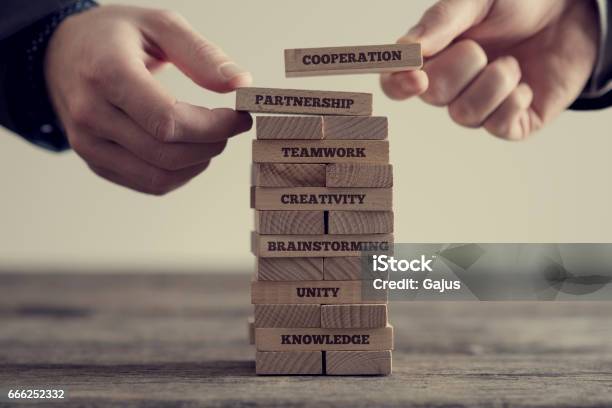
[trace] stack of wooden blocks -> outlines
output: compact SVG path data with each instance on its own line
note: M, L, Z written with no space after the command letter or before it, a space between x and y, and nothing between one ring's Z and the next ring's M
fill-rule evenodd
M237 109L259 113L309 115L313 116L260 116L256 118L257 140L253 140L252 206L255 210L255 229L252 239L257 265L252 287L254 319L250 324L251 338L256 347L256 373L266 375L387 375L391 373L391 351L393 347L393 328L388 324L387 291L371 291L372 277L364 267L361 256L364 251L388 252L393 244L392 167L389 163L388 118L372 116L372 94L263 88L244 88L237 91ZM289 77L291 55L307 55L301 50L286 50L286 69Z

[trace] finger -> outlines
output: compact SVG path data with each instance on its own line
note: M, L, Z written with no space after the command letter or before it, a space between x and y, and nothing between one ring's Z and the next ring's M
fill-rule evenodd
M250 73L237 65L217 46L197 33L182 16L170 11L161 11L155 10L148 14L144 19L143 29L147 37L153 40L168 60L173 63L196 83L205 88L218 92L230 92L240 87L249 86L252 81Z
M229 109L216 109L212 110L181 102L176 102L175 98L166 92L160 84L156 81L142 62L135 62L131 60L122 60L116 62L113 66L99 71L98 76L94 78L93 84L107 99L110 103L123 111L148 133L161 142L185 142L204 143L220 141L251 128L252 122L250 115L244 112L239 112Z
M426 73L422 71L404 71L395 73L381 75L381 86L386 95L390 98L396 100L402 100L414 96L419 95L425 91L428 87L429 83L428 77Z
M181 186L206 169L210 163L206 162L191 167L175 171L170 171L158 168L140 159L122 147L114 143L87 135L81 135L79 144L72 146L78 154L92 167L105 170L103 177L108 178L122 185L144 193L156 195L163 195Z
M422 52L425 57L434 55L446 47L455 39L470 28L483 20L486 16L493 2L488 0L440 0L425 12L421 19L405 36L400 39L400 42L421 42Z
M430 84L427 90L420 96L424 101L435 106L445 106L452 102L478 75L487 66L487 56L483 49L475 42L471 40L463 40L452 45L428 61L423 68L430 80Z
M464 90L462 94L449 105L449 113L455 122L468 127L479 127L486 119L510 94L516 87L521 77L521 71L517 60L513 57L502 57L489 64L475 80Z
M495 136L509 140L519 140L523 139L530 134L533 130L529 109L533 99L533 92L530 86L525 83L520 83L512 92L500 106L490 116L484 124L485 129Z

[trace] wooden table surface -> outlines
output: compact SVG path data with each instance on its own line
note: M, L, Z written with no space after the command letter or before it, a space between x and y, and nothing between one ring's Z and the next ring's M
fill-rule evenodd
M416 302L392 303L390 320L396 329L392 377L255 377L252 347L247 344L246 320L250 312L248 274L204 275L140 275L0 274L0 388L66 388L68 398L60 402L42 401L44 407L104 407L115 406L138 407L302 407L306 406L389 407L565 407L612 407L612 303L567 302L563 303Z

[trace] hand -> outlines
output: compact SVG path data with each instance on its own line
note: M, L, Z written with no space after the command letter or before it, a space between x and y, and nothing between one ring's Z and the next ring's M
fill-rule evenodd
M83 158L95 173L118 184L143 192L158 195L164 194L184 184L208 167L211 158L221 153L230 137L250 129L252 122L250 115L229 109L209 109L178 101L153 78L152 73L168 60L199 85L214 92L229 92L251 83L250 74L237 66L217 47L197 34L183 18L171 12L119 6L104 6L68 18L58 28L50 40L45 62L45 74L50 96L73 149Z
M426 60L422 71L403 72L383 75L381 79L382 87L389 97L400 100L416 95L429 104L448 107L451 118L460 125L471 127L483 127L494 135L511 140L520 140L540 128L572 103L583 89L595 65L598 43L598 20L595 1L589 0L441 0L427 11L419 23L397 42L421 42L423 54Z

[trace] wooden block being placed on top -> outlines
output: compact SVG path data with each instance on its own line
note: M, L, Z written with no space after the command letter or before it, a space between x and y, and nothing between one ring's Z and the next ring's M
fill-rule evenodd
M365 163L363 162L388 164L389 160L389 142L384 140L279 140L252 140L252 158L254 162L261 163L345 163L350 162Z
M255 228L257 232L261 234L300 235L310 235L325 234L324 211L273 211L255 211Z
M257 258L257 280L262 281L312 281L323 280L323 258L319 257L303 258Z
M324 280L335 281L349 281L362 280L371 281L375 279L388 279L388 272L373 271L371 265L366 264L366 259L359 256L354 256L352 257L332 257L324 258Z
M244 87L236 90L236 110L260 113L280 113L326 115L337 115L370 116L372 112L372 94L366 93L308 90L266 88Z
M330 140L382 140L387 138L388 134L388 121L386 117L373 117L363 116L359 117L339 116L325 116L323 119L323 138Z
M396 44L353 46L314 48L288 49L284 50L285 62L285 72L287 77L313 76L322 75L347 74L391 72L420 69L423 62L420 43L410 43L408 44Z
M322 352L318 351L304 351L266 352L258 351L256 354L256 375L319 375L323 374L323 367Z
M326 375L390 375L392 371L392 352L389 350L377 351L332 351L326 352Z
M333 329L311 328L256 328L256 350L261 351L318 351L339 350L354 351L393 350L393 326L388 326L383 328L369 329Z
M382 188L388 188L393 186L393 176L392 165L388 164L360 163L336 163L332 164L328 164L326 168L326 187L359 187Z
M344 304L342 305L321 305L321 315L320 319L322 328L372 328L385 327L388 323L387 304Z
M328 234L377 234L392 233L393 229L394 219L392 211L329 211L328 216Z
M260 210L340 210L363 211L392 211L392 189L362 188L333 188L315 187L271 188L253 187L251 197L251 207Z
M382 290L372 291L367 290L373 283L369 281L309 281L293 282L271 281L251 281L251 303L256 304L338 304L385 303L387 299L387 291Z
M252 184L255 186L264 187L325 187L326 179L326 164L297 164L275 163L254 163L252 168L253 174Z
M387 253L393 249L393 234L347 235L265 235L255 234L251 236L255 241L252 247L256 256L263 257L325 257L348 256L360 256L364 251L371 252Z
M314 304L256 304L254 308L255 318L254 323L256 328L267 327L306 328L312 328L321 327L321 306Z
M258 116L256 119L256 135L257 139L300 139L304 140L313 139L323 139L323 116ZM349 117L340 117L343 118L351 118Z

